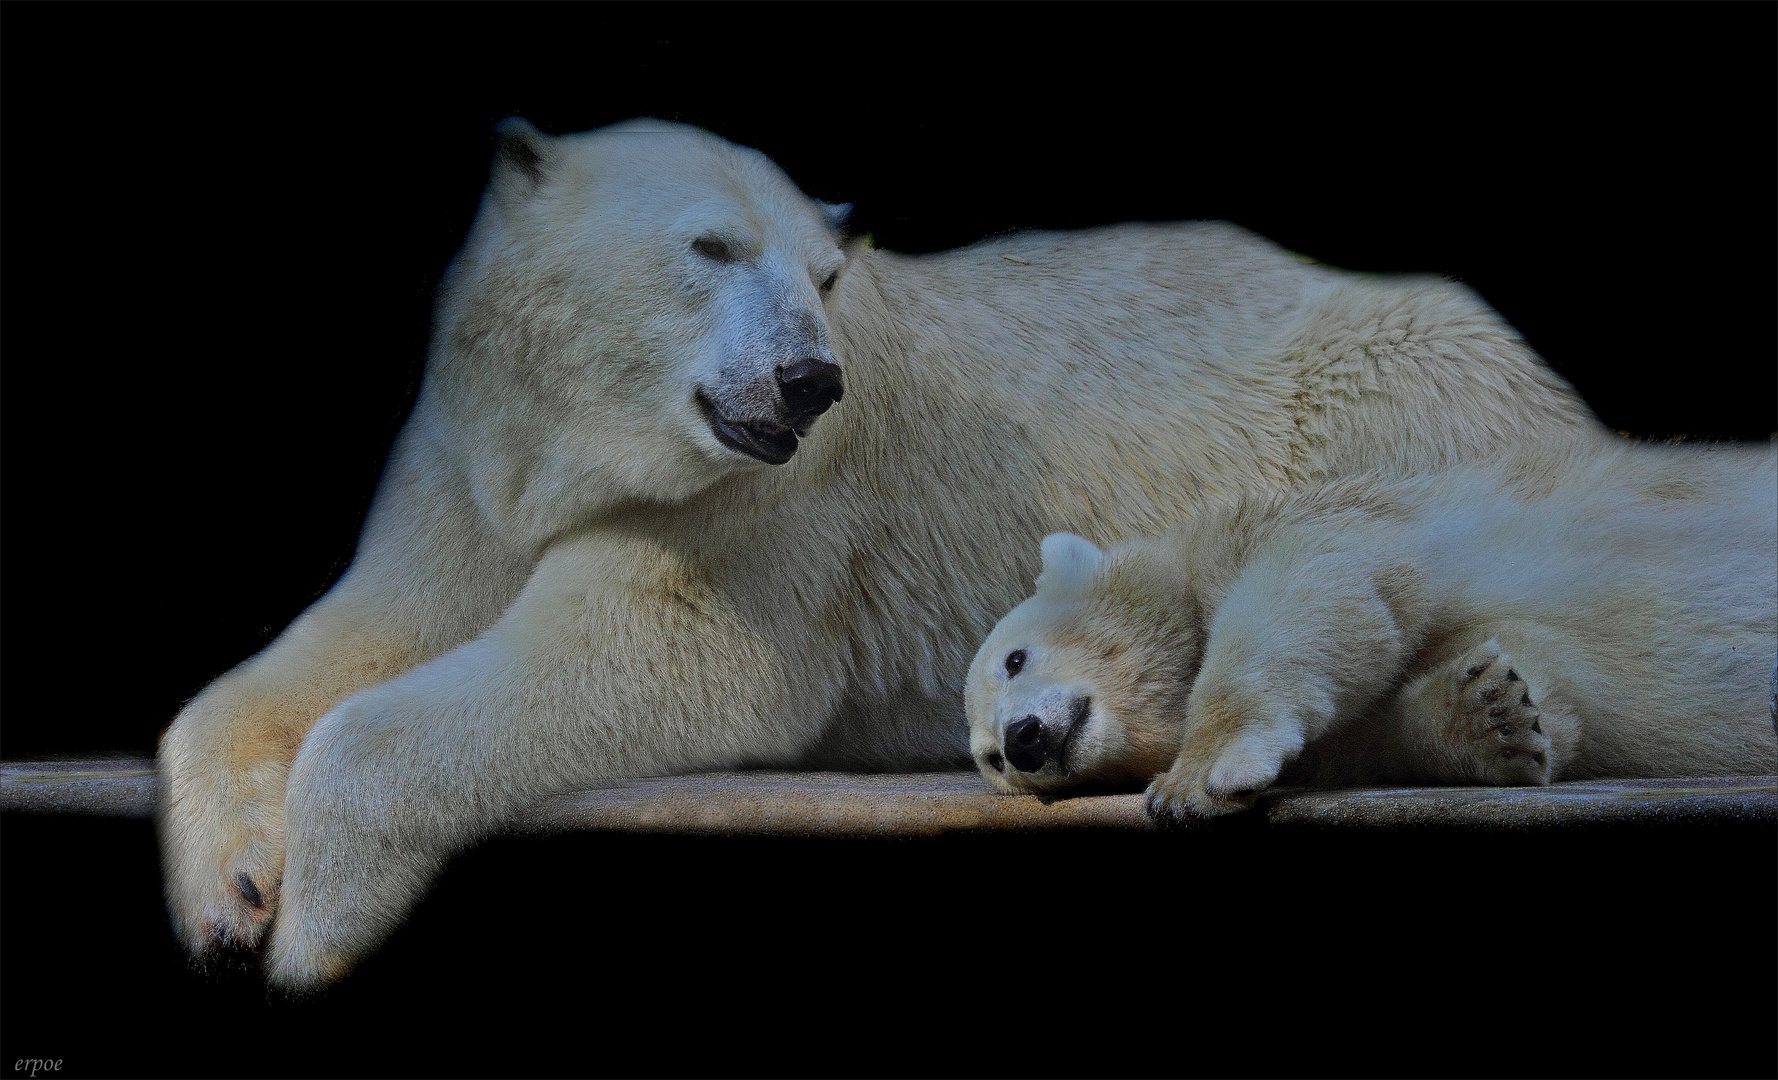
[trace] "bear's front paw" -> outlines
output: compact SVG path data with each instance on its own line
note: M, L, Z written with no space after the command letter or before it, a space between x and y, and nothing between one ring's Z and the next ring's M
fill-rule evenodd
M1150 818L1160 825L1184 824L1194 820L1238 812L1251 806L1251 799L1220 800L1209 795L1201 780L1202 769L1184 769L1176 767L1155 778L1145 793L1144 808Z
M399 926L434 874L439 862L382 829L364 830L362 817L355 822L340 814L314 830L292 828L283 899L268 950L267 977L273 985L296 994L318 990L340 979Z
M1453 667L1455 691L1448 735L1451 750L1460 756L1476 783L1493 786L1532 786L1548 784L1551 776L1550 753L1551 743L1526 683L1513 667L1511 657L1501 651L1497 641L1490 639L1459 658Z
M399 924L424 886L412 871L420 860L381 829L366 830L364 815L330 814L293 816L281 909L268 948L266 975L274 986L296 993L318 990L340 979Z
M1261 793L1275 783L1286 761L1301 751L1302 741L1293 724L1277 724L1275 730L1251 732L1212 757L1207 764L1189 749L1181 753L1171 770L1152 781L1145 795L1145 808L1150 817L1161 823L1179 823L1191 817L1215 817L1251 809Z
M1153 779L1145 794L1144 808L1151 819L1163 824L1179 824L1194 818L1208 818L1241 812L1252 808L1258 797L1276 778L1276 772L1269 778L1212 787L1199 778L1202 770L1181 770L1176 768Z
M314 991L339 979L399 926L446 858L453 807L438 798L426 770L395 770L383 752L391 732L389 717L357 699L350 699L316 724L291 769L286 800L287 838L282 896L269 947L267 974L272 984L291 992Z
M284 795L290 750L260 726L233 712L226 694L205 694L185 710L164 738L158 758L168 793L158 821L167 903L176 935L191 957L202 962L221 950L257 947L277 910L284 855Z

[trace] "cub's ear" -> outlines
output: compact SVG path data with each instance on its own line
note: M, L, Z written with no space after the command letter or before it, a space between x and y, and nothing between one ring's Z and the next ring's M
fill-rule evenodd
M1042 569L1036 583L1038 591L1083 592L1104 560L1104 553L1086 538L1070 533L1054 533L1044 539L1041 546Z
M854 212L854 205L850 203L840 204L832 204L819 200L815 200L824 217L829 228L841 242L850 238L852 234L851 228Z
M516 209L530 200L545 181L556 163L557 151L556 140L520 117L509 117L496 125L493 135L493 155L489 183L490 191L503 210Z

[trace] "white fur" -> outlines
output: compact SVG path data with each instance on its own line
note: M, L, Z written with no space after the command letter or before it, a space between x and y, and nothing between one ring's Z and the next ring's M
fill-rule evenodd
M691 129L648 121L558 139L508 125L480 215L440 290L426 375L346 576L266 650L212 685L178 717L161 749L172 796L162 822L170 904L187 945L257 941L275 916L274 977L301 986L335 977L400 919L439 862L541 796L601 778L753 765L911 769L959 765L967 756L957 694L976 642L1032 579L1038 537L1065 528L1102 541L1158 529L1215 495L1377 464L1437 465L1483 453L1509 439L1580 440L1597 432L1582 404L1468 289L1434 279L1362 279L1304 264L1263 240L1225 224L1143 225L1001 237L961 251L913 258L839 242L830 215L759 154ZM789 464L771 468L720 443L699 406L700 393L733 418L770 412L776 366L801 355L829 356L844 368L845 398L812 426ZM694 245L714 237L735 255L715 261Z
M1103 559L1103 553L1089 540L1071 533L1055 533L1044 538L1040 547L1042 568L1037 579L1037 588L1059 594L1084 590Z
M1300 782L1544 783L1557 779L1778 772L1769 674L1778 666L1778 463L1773 447L1570 446L1532 447L1429 475L1397 479L1382 471L1302 486L1287 497L1253 497L1201 515L1160 541L1136 541L1104 553L1073 536L1045 540L1089 571L1039 585L985 640L967 683L973 750L985 776L1001 790L1055 790L1156 774L1149 801L1154 812L1213 814L1241 808L1287 772ZM1039 769L1008 769L999 758L1012 718L1031 714L1049 724L1080 702L1092 702L1091 738ZM1005 659L1015 651L1027 661L1011 675Z

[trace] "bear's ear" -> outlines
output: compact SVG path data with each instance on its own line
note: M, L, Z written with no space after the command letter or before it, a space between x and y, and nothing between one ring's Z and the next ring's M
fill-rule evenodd
M1054 533L1044 539L1041 546L1042 569L1035 585L1039 591L1084 592L1104 559L1104 553L1086 538L1070 533Z
M821 211L830 230L839 241L843 242L852 236L851 226L854 213L854 205L850 203L832 204L816 199L816 204Z
M558 155L554 140L521 117L509 117L496 125L493 135L493 158L490 171L489 189L503 209L513 209L530 200L548 177Z

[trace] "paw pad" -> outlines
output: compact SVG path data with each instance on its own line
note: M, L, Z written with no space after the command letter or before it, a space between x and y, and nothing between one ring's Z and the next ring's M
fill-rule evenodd
M1549 741L1540 722L1540 713L1525 682L1495 641L1489 640L1460 659L1448 740L1472 781L1495 786L1539 785L1549 782Z

